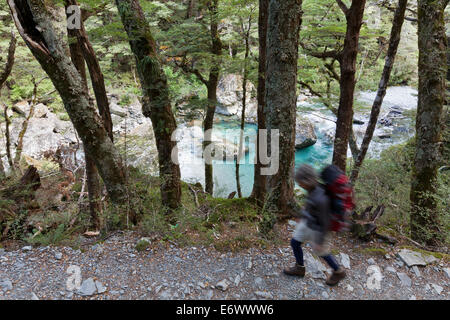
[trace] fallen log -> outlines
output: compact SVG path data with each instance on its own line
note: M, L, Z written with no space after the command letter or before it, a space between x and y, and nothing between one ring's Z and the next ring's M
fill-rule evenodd
M353 213L353 218L351 231L354 236L360 239L367 241L375 237L376 238L381 239L391 244L395 244L397 241L396 239L390 236L383 234L377 233L377 226L376 221L384 214L385 210L385 205L379 205L372 213L373 206L367 207L361 214Z

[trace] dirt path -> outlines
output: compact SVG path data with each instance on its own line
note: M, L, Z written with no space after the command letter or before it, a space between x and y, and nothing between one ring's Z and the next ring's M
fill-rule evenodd
M0 250L0 299L188 299L374 299L449 299L449 271L447 263L439 261L425 267L409 268L395 256L395 249L387 256L369 256L357 250L362 245L343 238L336 239L336 247L349 256L350 267L347 271L348 277L335 288L325 286L325 265L311 255L311 248L305 249L307 276L302 279L285 276L281 272L284 267L294 262L288 242L284 247L264 250L251 249L237 253L221 253L210 247L198 247L180 248L169 245L156 244L147 250L139 252L134 248L139 237L134 233L128 232L111 237L102 244L91 246L84 252L66 247L46 247L34 248L26 247L13 251ZM69 290L71 286L76 286L78 278L82 285L80 290Z

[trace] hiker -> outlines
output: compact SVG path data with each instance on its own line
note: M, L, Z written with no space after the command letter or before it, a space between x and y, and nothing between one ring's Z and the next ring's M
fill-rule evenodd
M305 269L303 257L302 244L306 242L310 243L315 254L324 259L333 270L333 272L326 281L327 285L333 286L338 284L340 280L344 279L346 275L344 270L339 266L334 257L330 254L329 249L330 224L331 224L330 200L326 193L325 188L318 181L318 177L315 169L308 165L302 165L297 171L295 175L296 182L304 189L308 192L305 206L300 212L300 219L297 219L297 225L292 237L291 244L294 254L297 263L291 268L283 270L285 274L295 276L304 277L305 273Z

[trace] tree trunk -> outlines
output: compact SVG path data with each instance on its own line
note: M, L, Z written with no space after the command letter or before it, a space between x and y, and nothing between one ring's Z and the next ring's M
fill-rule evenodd
M212 60L209 77L207 85L208 97L208 101L209 101L204 122L204 138L203 149L207 148L211 143L211 132L213 127L213 123L217 102L217 86L219 81L220 71L220 57L222 53L222 44L218 30L218 4L219 0L212 0L208 2L208 7L211 17L210 27L211 39L211 52L214 56L213 62ZM213 165L205 162L205 192L213 195Z
M6 173L4 168L3 161L1 157L1 154L0 156L0 182L6 175Z
M15 36L14 31L11 31L11 38L8 51L7 61L5 67L5 68L0 74L0 91L10 74L12 70L14 63L15 57L16 43L17 41ZM1 95L1 90L0 93Z
M188 0L187 5L186 15L186 19L190 19L193 15L193 11L195 6L195 0Z
M287 0L283 1L269 0L269 11L267 41L267 51L266 74L271 76L266 77L266 102L267 106L265 110L269 135L271 137L271 130L279 129L279 150L272 149L272 141L268 142L270 153L279 152L279 169L277 173L267 178L268 207L272 211L276 211L280 217L290 216L290 205L293 198L294 183L293 179L295 156L295 133L297 93L296 92L299 32L301 24L302 0Z
M249 44L249 40L251 27L251 17L249 17L248 23L248 27L247 31L245 31L243 22L242 25L242 31L245 36L245 52L244 59L243 78L243 82L242 86L243 90L241 119L240 130L239 148L238 155L236 163L236 178L238 197L242 199L242 193L241 189L239 171L241 158L243 157L243 146L244 142L243 140L245 125L246 100L247 96L248 67L248 60L250 48Z
M11 153L11 147L10 130L10 126L11 122L8 115L8 106L4 104L4 114L6 127L5 131L6 145L6 152L8 163L10 167L10 169L13 173L15 171L14 166L14 165Z
M209 82L207 87L208 97L209 102L206 113L203 126L204 134L203 151L211 144L212 136L213 121L215 112L215 108L217 101L217 93L216 95L218 81L218 76L216 77L211 72ZM209 159L205 158L205 192L206 192L212 195L214 183L213 182L213 166ZM217 80L217 81L212 80L211 76Z
M0 97L1 95L1 90L3 86L10 74L12 70L14 63L15 58L16 42L16 38L14 32L15 31L11 31L11 38L8 51L7 61L4 70L0 74ZM14 172L14 168L11 164L12 162L10 148L9 124L9 119L7 115L7 107L5 104L4 109L5 113L6 129L6 145L8 161L10 165L10 170ZM3 164L0 154L0 178L6 177L6 173Z
M417 241L432 245L436 244L443 236L439 229L439 217L436 210L437 202L435 198L437 185L437 175L439 163L441 162L442 150L441 132L443 125L443 107L445 100L447 64L446 50L447 46L444 18L444 12L447 1L443 0L435 1L418 0L419 70L419 91L416 124L416 148L410 196L411 200L411 228L412 238Z
M22 124L22 128L20 132L19 133L17 143L16 152L14 160L14 167L18 169L20 168L20 161L23 148L23 142L28 126L29 120L33 117L35 105L36 105L37 97L37 89L38 85L33 77L32 81L34 86L33 91L33 95L32 99L28 116L27 116Z
M353 185L355 184L359 174L359 170L364 160L374 133L383 101L389 81L391 73L394 63L401 35L402 26L404 21L406 8L407 4L407 0L399 0L398 6L394 15L388 50L385 60L385 64L380 81L376 97L373 103L369 122L358 155L355 159L355 163L351 175L351 180Z
M70 29L70 35L76 38L83 57L87 64L96 100L99 113L102 118L105 127L111 140L114 141L113 136L113 126L105 84L104 77L94 50L89 40L89 39L82 20L80 23L80 29ZM70 5L78 5L76 0L66 0L66 7Z
M259 38L259 58L258 77L257 98L258 106L257 110L258 132L257 138L256 159L254 169L254 183L251 196L260 207L263 205L266 192L266 176L261 175L261 166L262 166L259 152L260 144L260 139L259 130L266 129L265 106L266 106L265 99L266 51L268 19L268 10L269 0L259 0L258 36Z
M66 55L62 46L62 42L51 25L51 15L47 10L43 0L31 0L27 2L16 0L7 0L18 30L27 45L42 67L49 76L60 95L71 120L87 151L94 160L108 191L111 200L116 203L124 203L126 199L125 171L119 154L108 135L102 122L95 109L89 102L89 98L77 69Z
M128 35L131 49L135 56L137 69L143 92L143 114L151 119L155 136L158 151L159 167L161 182L160 190L161 188L162 203L171 209L178 208L181 204L181 196L180 169L178 163L178 153L171 151L176 151L177 145L175 141L172 141L172 135L177 126L172 110L166 76L165 76L160 59L157 53L157 46L144 15L142 8L137 0L116 0L116 4L121 17L122 22ZM173 155L177 159L172 159Z
M343 51L340 56L340 68L341 72L340 79L340 99L337 118L333 157L333 163L345 172L346 166L348 141L352 127L354 90L356 82L355 76L356 72L356 64L358 49L359 37L364 11L366 0L352 1L351 7L344 11L346 16L347 24L347 28Z
M101 186L98 171L93 160L89 155L87 150L84 147L86 177L89 201L89 207L91 218L91 227L95 230L99 230L101 226L100 219L100 214L102 210L101 197ZM89 92L86 73L85 60L83 56L82 44L80 42L77 38L78 30L68 28L69 46L72 62L80 74L85 92L88 94ZM67 1L66 6L75 4Z

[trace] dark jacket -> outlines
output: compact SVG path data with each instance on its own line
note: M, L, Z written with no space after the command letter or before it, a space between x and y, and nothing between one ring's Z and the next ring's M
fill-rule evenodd
M301 213L302 218L307 219L307 226L312 229L319 232L319 244L322 244L329 230L331 222L330 219L330 200L326 193L325 188L321 185L319 185L307 195L305 206Z

